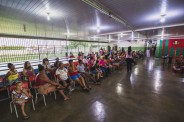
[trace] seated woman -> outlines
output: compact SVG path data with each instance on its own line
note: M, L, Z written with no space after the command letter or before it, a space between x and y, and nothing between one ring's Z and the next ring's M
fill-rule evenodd
M104 61L106 64L106 65L110 70L111 72L113 68L113 66L111 64L111 62L109 58L108 59L108 55L105 55Z
M74 86L74 85L73 81L69 78L68 74L68 70L65 68L64 67L63 63L60 62L58 66L59 66L57 70L56 69L56 73L55 73L59 81L65 88L69 88L71 92L72 90L73 92Z
M84 58L82 60L84 64L85 67L87 67L87 65L88 61L86 56L84 56Z
M106 64L104 60L104 57L101 57L101 60L99 61L100 69L101 69L104 74L105 72L105 74L107 78L109 73L110 75L110 70L108 66Z
M123 51L120 55L121 62L125 62L126 57L126 53L124 52Z
M71 51L70 54L69 58L75 58L75 57Z
M39 87L38 90L39 93L42 94L46 95L47 94L53 92L57 89L58 89L60 93L64 98L64 100L68 100L69 99L64 93L62 89L63 88L64 88L63 86L58 83L54 81L51 81L45 73L44 67L43 66L39 64L38 67L39 72L36 77L36 83L38 86Z
M87 67L89 71L90 69L94 64L94 62L93 57L90 57L87 63Z
M94 77L91 76L86 70L82 60L79 60L79 63L77 67L78 71L83 77L88 78L94 82L95 84L96 82L94 78Z
M27 80L29 76L34 76L35 75L34 70L29 61L26 61L24 64L23 75L24 75L26 80Z
M53 76L56 72L56 71L59 67L59 63L61 63L61 62L57 60L54 64L54 67L52 71Z
M80 53L79 51L77 59L80 60L82 60L83 59L81 51Z
M28 89L24 89L22 86L22 82L17 82L16 85L16 89L12 91L13 96L13 100L15 103L20 105L21 106L22 116L23 114L23 119L28 119L29 117L30 116L26 114L24 109L25 107L25 105L28 99L32 97L32 96L29 90Z
M76 67L73 62L73 60L69 60L69 64L68 71L69 69L69 74L72 80L76 81L81 85L79 86L83 87L84 90L89 90L89 87L86 83L84 79L78 72Z
M59 61L60 63L58 56L55 60L54 64L54 68L58 68Z
M93 65L90 69L91 73L95 75L97 83L98 85L100 82L100 78L103 77L102 74L102 70L101 72L100 67L98 63L100 62L97 60L96 60Z
M110 59L111 60L111 64L117 68L118 70L120 66L120 61L117 56L118 55L112 55Z
M9 70L5 76L3 80L6 81L7 78L8 80L7 86L8 85L12 86L10 85L17 83L19 80L19 75L16 69L15 70L15 66L11 63L8 63L8 66Z
M52 73L54 69L52 68L50 64L48 59L46 58L43 59L43 64L42 65L44 66L46 75L50 78L48 79L53 79Z

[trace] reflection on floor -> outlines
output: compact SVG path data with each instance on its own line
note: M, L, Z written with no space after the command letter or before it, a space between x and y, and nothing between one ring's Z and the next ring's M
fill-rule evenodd
M31 117L28 122L90 122L184 122L184 85L182 75L173 73L167 66L160 66L160 60L152 60L141 62L136 65L133 69L131 73L126 72L125 67L120 71L116 71L109 77L103 80L102 86L93 86L92 92L88 93L77 91L72 94L71 100L64 102L61 97L57 95L58 100L54 100L52 96L47 96L47 106L45 107L41 98L36 105L36 111L32 110L30 105L26 106L26 110L27 110ZM23 121L22 118L16 119L15 113L11 114L10 113L8 101L0 102L0 122L19 122ZM19 110L19 116L20 114L20 108Z

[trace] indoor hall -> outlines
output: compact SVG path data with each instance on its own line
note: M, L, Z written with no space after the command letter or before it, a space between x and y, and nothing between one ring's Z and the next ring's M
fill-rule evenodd
M1 0L0 3L0 121L5 122L15 121L44 122L115 122L183 122L184 118L182 114L184 110L183 100L184 94L183 90L184 72L184 1L182 0L73 0Z

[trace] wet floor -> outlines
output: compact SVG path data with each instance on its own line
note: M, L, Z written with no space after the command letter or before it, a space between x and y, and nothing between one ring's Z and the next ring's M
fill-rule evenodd
M88 93L79 91L72 93L71 100L64 102L59 94L57 96L57 100L54 100L53 96L46 96L47 104L46 108L41 97L36 105L36 111L33 111L30 105L25 106L27 111L31 117L27 122L184 122L184 82L183 75L173 73L170 68L161 66L159 60L151 60L138 63L138 65L134 66L131 73L127 73L125 66L121 71L116 71L109 77L103 80L102 86L93 86L92 92ZM19 122L23 121L22 118L16 119L15 113L11 114L9 109L9 105L8 100L4 102L0 102L0 122ZM20 109L18 109L19 113L20 116Z

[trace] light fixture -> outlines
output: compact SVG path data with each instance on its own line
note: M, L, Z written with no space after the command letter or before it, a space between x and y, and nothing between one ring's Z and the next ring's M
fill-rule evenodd
M47 16L47 19L49 22L50 18L50 13L48 12L46 12Z
M160 22L163 23L165 22L166 18L165 19L166 14L162 14L164 15L161 15Z
M100 27L98 25L97 27L97 31L99 34L100 30Z

